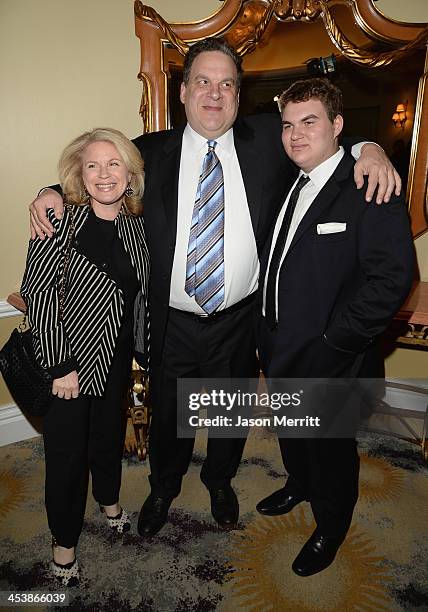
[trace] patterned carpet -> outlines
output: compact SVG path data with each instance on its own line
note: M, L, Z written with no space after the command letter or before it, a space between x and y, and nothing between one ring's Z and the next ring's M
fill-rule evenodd
M79 588L69 589L71 610L191 612L246 610L261 611L363 611L428 610L427 533L428 490L426 469L417 446L391 437L366 434L360 440L361 467L360 496L350 533L333 565L321 574L302 580L291 571L291 563L314 527L308 503L301 504L286 516L269 518L258 515L254 509L256 501L284 484L276 438L253 431L247 444L244 459L234 485L240 499L241 513L239 529L228 533L218 529L210 514L208 494L198 478L205 445L203 436L197 440L193 462L179 498L174 501L167 526L150 542L141 540L136 533L136 522L141 504L148 492L147 466L128 456L123 463L122 501L132 517L132 531L118 540L109 533L92 498L88 499L85 523L78 550L83 579ZM35 439L0 448L0 590L33 591L56 590L50 585L47 570L50 553L50 540L43 507L43 483L44 471L42 441Z

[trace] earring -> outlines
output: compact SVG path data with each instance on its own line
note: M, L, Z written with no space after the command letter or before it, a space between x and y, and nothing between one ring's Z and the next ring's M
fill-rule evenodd
M134 191L130 184L129 182L125 190L125 196L130 197L134 194Z
M84 190L86 202L89 204L91 203L91 197L89 193L86 188L85 186Z

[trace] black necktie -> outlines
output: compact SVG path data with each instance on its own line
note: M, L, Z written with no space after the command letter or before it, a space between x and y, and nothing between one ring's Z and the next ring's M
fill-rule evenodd
M266 322L271 330L277 325L276 308L276 280L282 256L285 246L291 222L301 189L310 180L308 176L302 175L299 179L290 196L281 226L272 255L269 267L266 288L265 311Z

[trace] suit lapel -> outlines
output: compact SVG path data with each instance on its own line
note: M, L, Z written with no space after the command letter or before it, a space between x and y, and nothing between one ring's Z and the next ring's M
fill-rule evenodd
M163 205L170 235L173 239L174 245L176 240L178 201L178 189L182 144L182 140L184 128L180 128L172 132L170 137L164 145L164 157L160 174L160 186Z
M260 213L262 186L262 181L260 177L260 164L258 159L258 155L254 147L254 133L252 129L241 122L238 119L233 128L234 142L244 184L253 229L255 236L257 228Z
M294 237L287 252L287 256L301 239L304 235L313 225L317 219L331 204L337 197L341 190L341 183L348 178L353 167L354 161L351 156L345 153L341 161L332 175L313 201L296 230Z

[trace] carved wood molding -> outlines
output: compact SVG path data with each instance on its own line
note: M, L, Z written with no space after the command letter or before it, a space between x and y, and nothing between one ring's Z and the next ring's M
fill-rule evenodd
M371 0L326 0L330 7L336 4L348 5L352 10L358 24L369 37L386 42L394 43L401 42L408 42L414 40L420 33L424 29L426 24L411 23L401 23L385 16L381 12L374 4ZM320 16L322 9L320 0L282 0L280 7L275 12L275 17L279 20L293 21L297 20L306 21L314 21Z
M244 4L236 22L225 36L230 45L234 47L241 56L253 51L261 40L277 8L282 4L282 0L271 0L267 2L264 0L248 0Z
M307 20L312 21L318 18L319 14L321 13L321 9L317 0L282 0L281 5L275 12L276 18L280 20Z
M186 54L189 48L185 41L176 34L173 29L159 14L156 10L149 6L144 5L138 0L134 3L134 13L137 18L142 20L147 19L157 25L161 32L162 38L167 39L182 55Z
M321 15L326 30L331 40L336 47L346 58L355 63L373 68L385 67L395 62L401 61L403 57L409 54L415 50L426 45L428 38L428 26L420 30L416 38L400 48L388 52L378 53L374 53L357 47L343 34L337 25L328 7L328 0L319 0L319 4L322 10Z
M401 42L408 42L414 40L426 27L426 23L419 24L415 23L402 23L386 17L378 10L371 0L345 0L351 6L358 25L372 38L394 44Z
M411 218L412 230L413 237L417 237L427 231L428 225L428 51L425 67L425 72L420 79L418 93L417 105L415 115L411 151L412 149L409 171L407 199L409 203L409 210Z
M183 41L191 42L206 37L220 35L235 19L241 9L243 0L225 0L223 4L214 15L201 20L187 23L172 23L168 24L153 8L145 5L139 0L135 0L134 5L134 14L137 20L144 22L156 21L158 19L170 29L174 35Z

